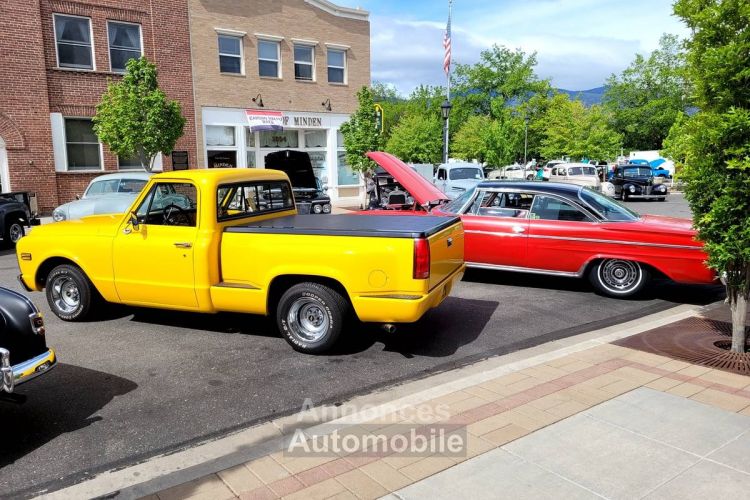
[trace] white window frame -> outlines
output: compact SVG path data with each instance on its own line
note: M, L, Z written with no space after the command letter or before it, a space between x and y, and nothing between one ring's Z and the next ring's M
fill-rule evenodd
M142 58L144 55L143 32L142 25L138 23L123 21L112 19L108 19L106 23L107 39L108 55L110 70L111 72L119 74L125 74L125 69L121 70L115 70L112 66L112 61L111 52L112 48L111 41L109 37L109 27L110 23L121 24L133 25L138 27L139 33L140 52ZM128 49L118 49L121 50L130 50Z
M295 73L294 75L295 81L304 82L316 82L316 55L315 46L313 42L303 43L305 42L297 41L293 43L293 56L295 68ZM304 48L309 48L311 52L311 62L308 63L303 61L299 62L296 59L296 51L297 47ZM309 65L311 68L311 79L309 80L297 77L296 72L296 64L305 65Z
M277 63L277 77L262 75L260 73L260 64L258 64L258 74L260 78L282 79L282 69L281 46L281 41L284 39L280 37L273 37L269 35L262 36L260 35L255 35L258 37L257 52L257 58L258 62L263 61L272 61ZM277 53L277 60L268 59L260 57L260 42L273 43L276 45Z
M53 30L56 59L56 68L58 69L72 71L87 71L91 72L96 71L95 45L93 33L93 25L91 17L58 13L53 13ZM84 19L88 21L90 37L90 44L92 68L85 68L63 67L60 65L57 34L57 16Z
M348 60L347 49L329 46L328 45L326 55L326 76L329 84L334 85L348 85ZM343 82L333 82L329 80L328 73L329 68L339 69L343 69ZM331 51L339 52L342 53L344 60L343 66L335 66L331 65L329 55Z
M66 122L68 120L87 120L93 122L92 117L86 116L63 116L63 125L62 129L63 139L65 167L65 172L89 172L104 171L104 164L103 149L101 141L97 141L99 153L99 160L100 166L98 169L94 168L78 169L69 169L68 151L67 147L69 143L67 139ZM72 143L75 144L93 144L91 143Z
M244 38L244 35L240 34L232 34L226 31L217 31L217 44L219 59L219 70L220 74L224 75L245 76ZM222 53L218 42L221 37L236 39L239 43L240 53L239 55ZM240 61L240 73L227 72L221 71L221 56L228 57L232 57L236 58L239 57Z

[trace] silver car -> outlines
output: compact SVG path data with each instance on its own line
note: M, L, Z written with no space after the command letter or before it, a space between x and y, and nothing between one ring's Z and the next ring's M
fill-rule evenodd
M152 174L144 172L131 172L127 173L108 174L97 177L92 180L80 199L59 206L53 212L53 221L58 222L68 220L74 220L91 215L118 213L124 213L131 205L148 181Z
M439 165L433 179L433 184L451 199L454 199L467 191L472 189L478 184L484 180L484 172L481 166L473 163L450 163Z

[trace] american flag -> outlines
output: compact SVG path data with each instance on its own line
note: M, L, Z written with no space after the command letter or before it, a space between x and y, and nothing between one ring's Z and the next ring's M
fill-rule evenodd
M444 63L444 70L446 75L450 76L451 58L451 14L449 9L448 21L445 34L443 44L445 50Z

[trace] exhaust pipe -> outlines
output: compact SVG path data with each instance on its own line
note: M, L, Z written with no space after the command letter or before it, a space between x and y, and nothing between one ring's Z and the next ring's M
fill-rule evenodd
M395 325L388 323L384 324L382 324L381 327L386 333L391 334L395 333L397 329Z

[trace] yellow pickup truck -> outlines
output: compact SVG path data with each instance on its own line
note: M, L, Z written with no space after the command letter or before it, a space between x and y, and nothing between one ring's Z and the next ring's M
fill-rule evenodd
M101 301L148 307L214 313L223 311L275 315L280 332L295 349L309 353L323 352L336 342L351 311L361 321L387 324L417 321L425 312L441 303L463 271L464 232L459 218L427 216L296 215L292 188L286 175L281 171L249 169L205 169L155 174L126 214L100 215L38 227L16 245L21 284L28 290L45 291L52 312L65 321L84 320Z

